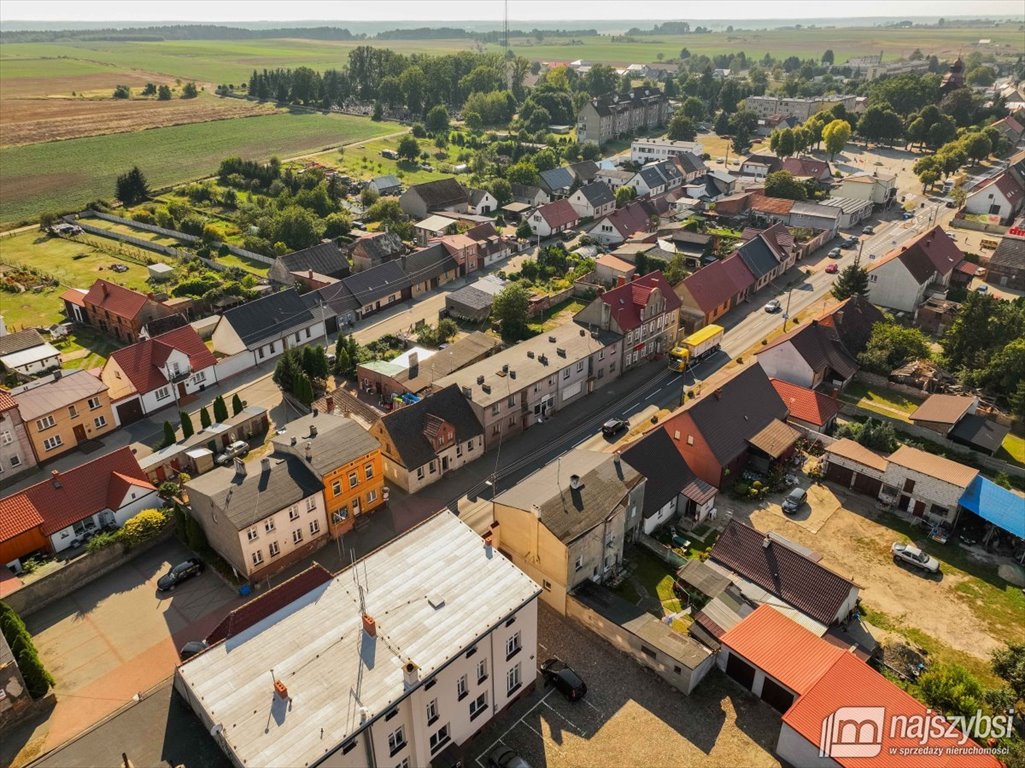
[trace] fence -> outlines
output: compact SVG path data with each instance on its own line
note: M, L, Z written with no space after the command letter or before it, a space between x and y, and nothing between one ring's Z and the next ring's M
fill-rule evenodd
M87 216L149 232L173 238L191 244L200 242L200 237L134 220L129 219L91 209L83 213Z
M1002 225L976 221L964 218L960 213L950 221L950 226L957 228L965 229L999 235L1007 234L1008 227Z
M990 470L1025 479L1025 468L995 458L949 440L935 432L908 422L898 421L881 414L850 403L842 403L841 413L863 419L871 418L876 420L887 419L894 427L897 432L932 443L951 453L948 457L955 461L960 461L970 466L980 465Z
M144 249L164 254L179 259L186 257L178 249L122 233L91 225L83 221L79 221L77 225L84 231L90 234L112 239Z
M682 567L688 559L676 553L669 547L660 543L655 539L643 533L638 532L637 542L652 553L661 560L674 568Z
M920 400L928 397L930 393L918 388L889 381L887 377L872 373L862 370L858 370L854 376L854 380L871 386L883 388L913 397Z

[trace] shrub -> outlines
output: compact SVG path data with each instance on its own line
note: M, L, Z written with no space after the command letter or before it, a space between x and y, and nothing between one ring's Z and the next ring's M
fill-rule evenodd
M114 532L104 532L93 537L86 545L86 551L89 553L95 553L112 545L118 541L118 535Z
M38 699L45 695L54 682L53 678L47 671L39 659L30 635L21 619L15 611L4 603L0 602L0 627L17 660L18 666L25 681L27 690L32 697Z
M749 485L745 482L741 482L734 483L733 489L733 493L738 497L744 497L748 495L751 489Z
M163 529L167 522L167 518L164 513L156 509L146 509L127 520L118 533L118 538L128 547L134 546L156 535Z

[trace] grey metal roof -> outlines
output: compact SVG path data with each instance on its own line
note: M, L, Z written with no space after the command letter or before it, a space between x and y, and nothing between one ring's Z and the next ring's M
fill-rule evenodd
M457 304L473 310L481 310L489 307L493 304L494 296L472 285L462 288L447 295L446 300L446 304Z
M365 306L371 304L382 297L408 288L410 283L398 260L392 260L363 271L357 272L345 278L342 282L351 293L360 306Z
M350 268L348 260L341 248L333 240L326 243L322 243L278 257L278 262L290 272L297 272L312 271L323 275L340 278L350 273Z
M180 665L177 672L195 707L204 709L210 721L221 725L226 749L245 766L311 766L382 716L408 695L402 669L408 660L419 666L417 688L537 597L541 588L495 549L484 547L480 536L445 510L397 537L325 584L314 588L260 621ZM292 705L275 697L269 670L287 686ZM361 608L376 621L376 638L362 630ZM524 653L535 652L524 642Z
M541 187L550 193L560 190L571 188L574 182L574 178L572 173L567 167L559 167L540 172Z
M234 467L219 467L190 481L187 486L191 498L198 495L206 498L215 512L225 517L237 530L242 531L271 515L323 490L323 483L296 456L281 454L245 462L246 475L239 475Z
M667 503L681 493L683 489L697 478L664 429L657 429L650 432L627 448L622 454L622 459L647 479L642 512L645 518L651 517Z
M344 282L340 281L302 295L304 304L315 312L322 304L336 316L341 316L354 311L360 307L360 303L351 292Z
M415 193L425 203L427 210L439 210L467 203L467 190L453 177L440 179L410 186L405 194Z
M65 373L60 372L36 379L26 384L11 389L10 393L18 403L19 411L23 420L30 421L105 391L109 388L97 377L84 370L76 370Z
M497 496L494 502L530 512L534 506L539 508L541 522L561 541L568 543L604 521L607 516L625 502L627 494L644 478L627 464L606 453L573 449L527 477L511 489ZM577 490L570 487L570 478L574 474L580 478L580 486Z
M652 189L666 185L666 178L658 164L648 166L642 167L638 173L647 186Z
M756 237L742 245L738 250L740 257L757 280L780 265L776 256L762 238Z
M458 264L443 244L435 243L401 258L400 262L410 284L417 284L440 276L445 273L458 269Z
M614 202L615 198L611 188L603 182L599 181L594 181L583 186L578 190L592 206L596 208Z
M316 320L296 289L286 289L248 302L230 309L223 313L222 319L230 324L244 344L248 347L269 338L277 338L287 333L290 329L313 324Z
M0 336L0 356L4 356L42 345L46 343L45 339L34 329L28 329Z
M298 457L320 477L380 448L377 440L357 422L345 416L331 413L319 413L307 415L285 424L283 430L272 439L275 450L290 453ZM310 460L305 459L308 445ZM296 442L292 445L293 437Z
M409 470L424 466L437 456L437 452L425 433L428 419L435 416L454 426L456 442L466 442L483 435L483 427L457 386L453 384L424 398L418 402L392 411L384 416L379 422L394 445L401 464Z

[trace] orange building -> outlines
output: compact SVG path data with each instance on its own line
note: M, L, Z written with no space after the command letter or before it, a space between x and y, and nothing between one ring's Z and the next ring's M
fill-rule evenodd
M335 414L316 412L288 423L283 432L273 438L274 451L290 453L304 460L305 464L323 483L328 528L332 537L336 538L353 529L358 516L368 514L382 505L386 499L382 454L377 439L351 418Z

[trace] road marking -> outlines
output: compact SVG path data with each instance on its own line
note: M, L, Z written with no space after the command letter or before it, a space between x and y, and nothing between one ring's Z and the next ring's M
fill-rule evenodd
M579 736L584 737L584 731L561 713L546 702L542 702L545 706L571 726L576 731Z
M649 400L657 394L659 390L658 390L651 392L649 395L644 398L645 401Z
M596 707L592 704L585 698L581 700L586 704L593 710L601 717L604 717L603 713Z
M542 704L545 704L545 700L554 692L554 688L544 695L536 704L532 706L511 726L482 753L482 755L490 754L494 747L499 743L529 715L538 707ZM478 757L477 761L480 766L480 757ZM529 728L529 724L523 723ZM537 733L536 729L534 732Z

